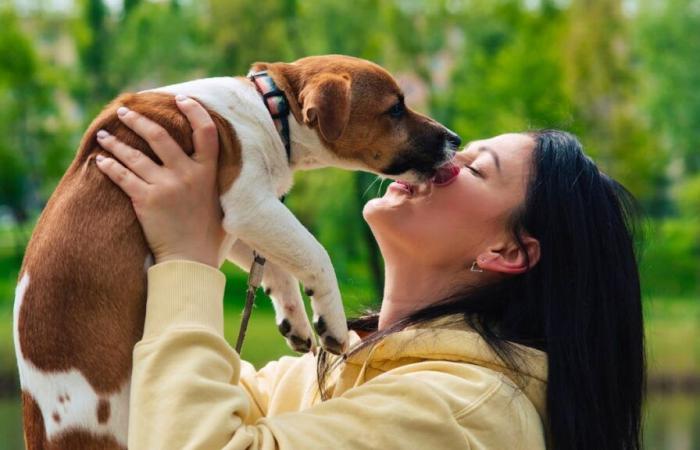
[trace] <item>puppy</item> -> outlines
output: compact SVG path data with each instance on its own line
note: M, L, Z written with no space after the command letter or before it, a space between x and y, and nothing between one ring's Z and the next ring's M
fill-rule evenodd
M322 346L337 354L346 348L347 329L337 282L328 254L279 199L291 188L293 171L329 166L365 171L415 182L429 179L459 144L459 138L440 124L407 108L398 85L384 69L368 61L344 56L317 56L290 63L256 63L249 78L229 77L202 79L143 92L121 95L103 110L86 131L75 158L50 199L37 224L25 256L16 293L14 316L14 334L23 398L25 437L28 448L125 448L127 444L128 404L132 349L143 333L146 292L146 270L153 261L128 197L96 168L94 158L103 151L96 142L96 131L103 129L160 163L146 143L116 119L116 110L123 105L163 125L189 155L193 152L191 128L175 104L175 94L188 95L203 104L214 119L219 135L218 185L227 238L220 253L248 270L255 250L267 259L263 285L274 301L278 326L292 348L305 352L314 345L298 286L300 280L312 301L315 327Z

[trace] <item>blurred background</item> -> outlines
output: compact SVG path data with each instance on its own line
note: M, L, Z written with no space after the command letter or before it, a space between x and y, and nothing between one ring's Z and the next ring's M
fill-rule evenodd
M25 246L40 211L68 165L83 131L102 106L117 94L206 76L244 75L254 61L289 61L312 54L339 53L371 59L393 72L406 92L408 104L448 125L467 141L510 131L556 126L576 133L601 168L627 186L640 200L648 216L641 260L650 376L645 418L646 449L700 449L700 1L694 0L209 0L0 0L0 448L22 449L21 418L11 327L14 289ZM332 255L349 316L377 303L381 295L382 265L375 243L361 217L362 204L383 192L383 183L372 175L326 169L298 174L288 205ZM275 327L270 302L260 293L243 356L259 366L288 352ZM243 303L245 277L229 263L223 269L229 278L226 301L227 333L234 340Z

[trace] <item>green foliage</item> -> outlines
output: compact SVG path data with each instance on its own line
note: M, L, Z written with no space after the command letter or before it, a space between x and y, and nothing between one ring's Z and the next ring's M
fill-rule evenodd
M678 206L680 211L683 216L699 219L700 217L700 174L687 178L679 185L677 190Z
M655 125L655 133L661 135L665 142L665 147L673 149L673 155L683 161L686 170L692 173L700 172L700 89L700 57L700 7L696 0L669 0L658 2L646 0L635 24L635 41L640 53L640 69L644 71L645 79L641 84L644 103Z
M684 218L668 219L655 223L647 237L640 267L643 283L643 292L649 296L689 296L695 298L700 298L700 217Z
M180 82L185 79L207 76L207 68L216 57L213 51L207 47L205 23L201 20L195 20L186 12L161 3L143 2L134 6L113 31L106 77L107 84L121 91L142 89Z

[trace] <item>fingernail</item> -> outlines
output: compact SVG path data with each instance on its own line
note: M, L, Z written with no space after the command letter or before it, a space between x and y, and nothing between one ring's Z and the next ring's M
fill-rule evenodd
M188 97L182 94L177 94L175 98L176 100L176 101L180 102L184 101L188 99Z
M106 158L102 155L97 155L96 157L96 161L99 163L103 161Z
M122 106L117 109L117 113L121 118L129 112L129 109L126 107Z
M99 130L97 133L97 138L100 139L108 138L109 134L107 131L103 130Z

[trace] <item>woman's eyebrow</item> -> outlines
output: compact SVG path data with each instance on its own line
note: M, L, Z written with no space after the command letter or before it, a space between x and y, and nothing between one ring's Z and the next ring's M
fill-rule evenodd
M500 161L498 154L491 148L486 146L482 146L477 149L478 152L486 152L490 154L493 158L497 169L500 173L501 172Z

